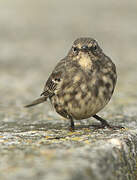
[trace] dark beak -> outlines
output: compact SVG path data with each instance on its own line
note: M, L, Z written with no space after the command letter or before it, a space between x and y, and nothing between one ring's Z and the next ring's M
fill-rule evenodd
M89 51L88 50L88 46L85 45L81 47L81 50L85 52Z

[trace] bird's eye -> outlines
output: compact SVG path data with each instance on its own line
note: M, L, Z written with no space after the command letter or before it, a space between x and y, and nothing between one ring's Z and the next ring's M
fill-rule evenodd
M91 49L95 51L97 50L97 45L95 44L93 45L92 45Z
M76 52L78 52L78 48L77 47L73 47L73 51Z

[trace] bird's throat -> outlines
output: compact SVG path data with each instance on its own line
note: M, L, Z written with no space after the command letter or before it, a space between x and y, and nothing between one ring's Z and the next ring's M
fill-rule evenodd
M78 62L80 66L86 70L90 70L92 66L92 61L89 55L87 54L89 53L82 53L80 54L79 55Z

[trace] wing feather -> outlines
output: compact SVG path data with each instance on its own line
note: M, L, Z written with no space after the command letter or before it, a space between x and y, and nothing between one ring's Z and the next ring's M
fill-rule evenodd
M55 91L57 88L59 83L61 82L63 75L65 71L65 61L64 59L60 61L57 65L48 79L44 87L44 90L41 94L41 96L52 97L54 95Z

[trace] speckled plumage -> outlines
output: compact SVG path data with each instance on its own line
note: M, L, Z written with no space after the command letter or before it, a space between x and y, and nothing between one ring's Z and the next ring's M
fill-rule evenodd
M74 41L73 45L66 57L59 62L54 69L52 73L49 77L45 85L44 90L41 95L42 97L28 105L25 107L29 107L40 103L46 101L48 97L52 104L60 115L71 120L71 125L74 126L73 119L78 120L84 119L88 118L92 116L101 121L106 121L96 115L96 113L100 111L109 101L113 93L117 79L116 68L114 64L109 57L104 54L102 50L94 39L88 38L79 38Z

